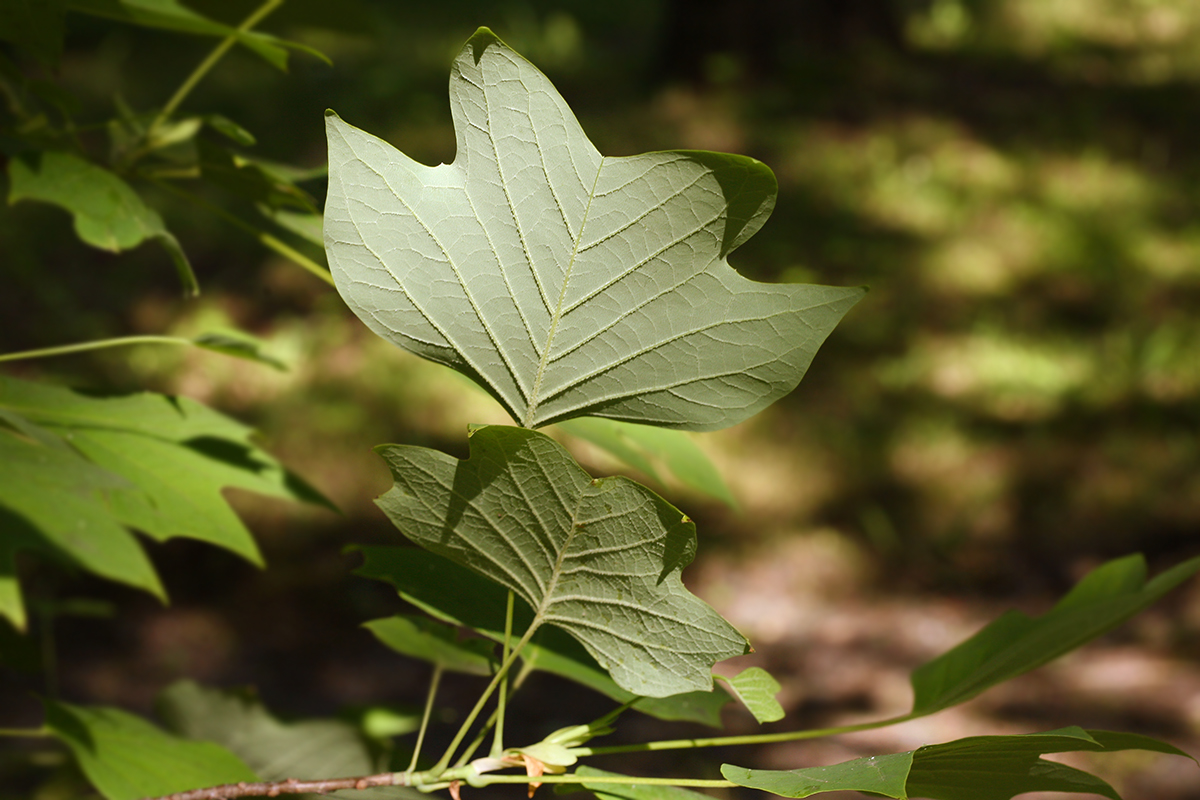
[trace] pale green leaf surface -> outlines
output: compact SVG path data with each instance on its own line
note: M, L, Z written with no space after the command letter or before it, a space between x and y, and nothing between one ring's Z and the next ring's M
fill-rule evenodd
M764 723L777 721L785 716L784 710L776 698L781 687L777 680L764 669L757 667L750 667L731 678L722 679L729 687L734 696L743 703L759 723Z
M214 743L189 741L172 735L144 720L117 709L78 706L43 700L46 712L46 724L53 734L69 747L86 777L107 800L132 800L163 795L195 788L244 781L255 781L259 778L244 762L228 750Z
M489 675L496 662L494 642L481 639L458 640L456 629L427 619L408 615L397 615L368 622L363 625L384 644L402 654L427 661L451 671L482 675Z
M387 769L386 754L366 739L360 729L351 723L339 720L306 720L288 723L280 721L249 691L209 689L190 681L178 681L159 694L155 709L169 729L191 740L200 740L217 743L242 759L264 780L281 780L291 777L303 780L369 775ZM333 794L365 800L421 796L413 790L402 787L389 787Z
M384 581L394 586L402 598L435 617L451 624L467 627L498 642L504 641L506 590L498 584L439 555L412 547L363 547L357 548L364 554L364 564L354 572L361 576ZM636 696L619 687L577 641L559 629L543 627L522 651L522 659L528 668L545 671L584 685L623 704ZM661 719L696 722L714 727L721 726L721 709L731 698L718 687L711 691L686 692L662 698L643 697L633 706L636 710ZM534 613L523 600L517 597L514 606L514 635L519 636L527 630Z
M583 417L560 422L558 428L569 435L585 440L605 450L623 462L661 483L663 479L660 468L684 486L719 500L732 508L737 508L737 502L714 465L687 432L594 417Z
M724 764L722 774L735 784L797 799L821 792L845 790L873 792L894 798L927 798L931 800L1007 800L1023 793L1041 791L1092 793L1119 800L1119 795L1105 781L1084 771L1042 759L1040 755L1078 751L1103 752L1138 749L1189 756L1170 745L1145 736L1071 727L1043 733L1017 735L972 737L936 745L928 745L906 753L857 759L833 766L792 770L752 770Z
M239 42L277 68L287 70L288 49L299 50L329 63L328 57L311 47L295 42L280 39L271 35L254 31L243 32L195 12L176 0L68 0L71 10L142 26L190 34L221 37L235 36Z
M745 638L684 586L679 575L695 555L695 524L647 488L625 478L592 479L559 444L541 434L521 428L490 426L476 429L470 437L471 458L464 461L424 448L388 445L377 448L388 464L397 483L376 502L408 538L511 589L534 609L534 624L551 623L572 634L622 688L635 694L656 697L712 688L711 667L715 661L749 652Z
M483 28L466 45L452 66L450 92L457 142L455 163L426 168L378 139L327 113L330 172L324 234L332 274L345 301L373 331L402 347L462 372L484 386L523 427L536 427L583 415L695 430L717 429L742 421L795 388L823 340L864 291L856 288L762 284L745 279L730 267L725 257L759 229L775 204L776 182L769 168L752 158L699 151L669 151L622 158L604 157L592 146L567 105L544 75Z
M6 427L0 427L0 616L6 617L19 629L25 629L26 615L17 578L16 556L19 551L36 552L53 560L166 597L156 574L136 538L117 521L101 497L103 492L119 491L129 484L120 476L101 467L61 443L51 446L42 441L12 432ZM21 427L28 430L31 423L26 422Z
M711 800L709 795L683 788L670 786L603 783L589 783L586 779L590 777L620 777L619 773L609 772L584 765L575 770L575 774L581 778L582 785L602 800Z
M1200 570L1200 558L1181 563L1147 583L1145 561L1139 554L1107 562L1088 575L1049 612L1035 620L1017 611L1008 612L956 647L914 671L911 677L914 693L913 714L924 715L965 701L985 690L1044 664L1102 635L1149 606Z
M49 151L13 158L9 163L10 192L9 204L24 199L46 202L59 206L72 214L76 233L83 242L101 249L118 252L136 247L148 239L158 240L168 252L187 291L194 294L199 290L195 276L177 240L166 228L160 216L123 180L112 172L68 152Z

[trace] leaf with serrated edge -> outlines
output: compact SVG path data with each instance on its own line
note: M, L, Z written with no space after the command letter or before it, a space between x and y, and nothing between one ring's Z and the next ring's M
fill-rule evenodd
M1188 756L1177 748L1149 737L1070 727L1050 732L1020 735L971 737L942 744L925 746L905 753L862 758L831 766L790 770L753 770L727 764L722 767L722 776L736 784L791 798L801 798L828 791L851 791L870 792L902 800L909 797L933 800L1010 800L1013 796L1033 791L1089 792L1120 800L1114 789L1102 780L1086 772L1040 758L1044 754L1084 751L1103 752L1138 749Z
M356 548L364 554L364 564L355 571L357 575L387 582L396 588L403 599L440 620L469 628L497 642L504 639L506 590L498 584L439 555L413 547L360 546ZM525 668L545 671L584 685L622 704L634 699L635 695L620 688L577 641L559 629L543 627L520 653ZM685 692L662 698L639 698L633 709L664 720L696 722L717 728L721 726L721 709L732 699L719 686L710 691ZM534 614L523 600L517 598L514 607L514 635L519 637L526 631Z
M622 688L639 695L655 697L711 688L712 663L750 651L745 638L681 583L680 572L693 559L696 545L694 523L647 488L625 478L591 479L561 446L545 435L520 428L489 426L476 429L470 437L471 458L464 461L420 447L386 445L376 449L390 466L396 486L376 501L402 532L415 543L470 568L512 590L534 609L533 626L549 623L565 629L580 642Z
M913 714L928 714L972 698L984 690L1044 664L1104 634L1149 606L1200 570L1200 557L1175 566L1150 581L1146 581L1146 565L1141 555L1133 555L1108 562L1090 573L1048 613L1035 619L1015 611L1004 614L972 637L941 656L915 670L911 677L914 693Z
M784 710L776 698L781 687L777 680L764 669L751 666L732 678L722 678L732 692L747 708L759 723L764 723L777 721L785 716Z
M464 373L484 386L522 426L534 428L577 416L596 416L692 430L719 429L746 419L795 388L822 341L863 293L863 289L754 283L732 270L725 258L762 226L774 205L777 183L768 167L749 157L699 151L666 151L619 158L601 156L547 78L483 27L468 42L452 66L450 92L457 142L455 163L429 168L327 112L330 172L324 231L327 254L339 293L370 329L400 346Z
M164 795L205 786L258 780L258 776L234 754L214 743L190 741L165 732L145 720L117 709L76 706L45 700L46 725L50 733L69 747L84 774L107 800L133 800Z

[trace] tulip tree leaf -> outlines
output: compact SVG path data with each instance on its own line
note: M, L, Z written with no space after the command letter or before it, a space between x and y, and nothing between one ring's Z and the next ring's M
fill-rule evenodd
M769 168L749 157L699 151L667 151L620 158L601 156L547 78L483 27L468 42L452 66L450 92L458 152L453 164L427 167L327 112L330 172L324 231L331 272L345 301L372 330L399 346L460 371L481 384L522 426L533 428L581 415L695 430L719 429L748 418L796 387L820 344L864 291L857 288L762 284L745 279L725 259L761 227L775 204L776 182Z
M735 629L683 586L679 573L692 560L696 546L694 523L647 488L625 478L591 479L559 444L537 432L504 426L476 428L470 439L471 458L464 461L420 447L388 445L377 448L391 469L396 485L376 501L402 532L416 544L467 567L513 591L533 609L532 627L552 623L573 635L622 688L637 695L656 697L712 688L711 667L715 661L749 652L748 643Z
M76 233L83 242L97 248L117 252L134 248L148 239L158 240L171 257L186 291L198 294L198 283L184 252L176 239L166 228L159 214L147 205L131 186L113 172L68 152L49 151L12 158L9 164L10 204L22 199L36 200L60 206L72 214Z
M504 641L506 590L498 584L437 554L413 547L360 546L365 561L354 574L390 583L403 599L436 618L454 625L467 627L498 643ZM577 641L558 628L542 627L520 653L525 668L545 671L584 685L622 704L634 699L635 695L620 688ZM665 720L697 722L712 727L721 727L721 710L732 698L718 687L710 691L692 691L659 698L643 697L633 706L634 710ZM528 628L534 613L522 599L515 597L513 634L519 638Z
M1074 727L1043 733L1020 735L971 737L943 744L925 746L905 753L862 758L831 766L788 770L753 770L726 764L722 768L722 776L736 784L791 798L802 798L828 791L861 791L901 800L912 797L933 800L1007 800L1019 794L1040 791L1092 793L1119 800L1119 795L1103 780L1086 772L1039 757L1044 754L1081 751L1100 752L1140 749L1191 757L1171 745L1140 735L1085 730Z
M732 692L747 708L759 723L773 722L782 719L786 714L776 697L781 688L777 680L764 669L757 667L750 667L731 678L722 678Z
M1108 562L1087 575L1051 611L1036 619L1016 611L1006 613L964 642L913 672L911 678L914 691L913 715L925 715L965 701L985 690L1042 665L1102 635L1159 600L1163 595L1200 571L1200 557L1184 562L1147 581L1145 558L1136 554Z
M107 800L132 800L165 795L199 787L258 780L258 776L239 758L215 743L190 741L170 734L142 719L117 709L73 706L44 700L48 731L68 746L84 774Z

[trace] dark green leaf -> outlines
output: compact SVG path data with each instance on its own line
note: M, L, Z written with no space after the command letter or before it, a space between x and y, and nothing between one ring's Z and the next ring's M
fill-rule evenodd
M711 667L715 661L748 652L749 644L735 629L683 586L679 573L693 558L696 545L694 525L689 519L645 487L624 478L591 479L559 444L542 434L521 428L489 426L474 430L470 438L471 456L466 462L426 448L388 445L377 448L391 469L396 485L376 502L409 539L511 589L534 609L533 627L547 622L570 632L623 688L638 695L662 697L687 691L712 689Z
M558 427L565 433L585 440L605 450L628 465L661 483L659 467L686 487L719 500L732 508L738 507L736 500L712 463L686 432L593 417L581 417L559 423Z
M355 574L387 582L396 587L402 598L437 618L450 623L470 628L498 642L503 640L506 590L497 584L445 558L421 549L393 547L360 547L366 561ZM542 628L521 654L528 666L578 682L623 704L635 696L620 688L578 642L557 628ZM718 688L709 692L687 692L664 698L641 698L634 707L638 711L666 720L690 721L717 727L721 725L720 710L731 698ZM518 636L526 631L534 614L523 600L515 598L514 630Z
M283 40L265 33L250 31L244 32L196 13L175 0L68 0L71 10L142 26L190 34L221 37L234 36L242 44L282 71L287 68L288 49L298 50L330 63L326 56L313 48L299 43Z
M985 690L1044 664L1104 634L1154 603L1165 594L1200 570L1200 557L1183 563L1146 583L1146 563L1139 554L1108 562L1088 575L1048 613L1034 620L1015 610L1007 613L955 648L914 671L911 678L915 696L913 713L924 715L965 701Z
M863 294L863 289L754 283L734 271L725 258L765 223L775 201L775 179L768 167L749 157L693 151L658 152L623 158L604 157L592 146L567 105L545 76L486 29L477 31L452 65L451 95L458 154L453 164L429 168L327 112L330 176L325 215L325 247L339 292L370 329L405 349L459 371L481 384L524 427L534 428L582 415L696 430L718 429L745 419L794 389L826 336Z
M396 615L392 617L372 621L364 624L380 641L392 649L405 655L431 662L447 670L482 675L489 675L496 663L494 642L481 639L460 640L454 628L423 618L406 615Z
M72 214L76 233L82 241L97 248L118 252L136 247L148 239L158 240L171 256L186 291L192 294L198 293L198 284L187 259L175 237L167 231L159 214L149 207L129 185L114 173L68 152L50 151L14 157L9 163L10 190L9 203L30 199L58 205Z
M231 356L261 363L281 371L287 371L287 365L281 360L263 352L261 342L243 333L219 332L208 332L195 337L192 341L199 347Z
M208 141L202 139L197 141L201 170L205 180L251 202L262 205L272 210L291 209L310 214L318 212L311 196L295 184L299 178L268 163L245 156Z
M593 793L601 800L711 800L710 796L684 788L669 786L654 786L614 783L589 783L586 779L590 777L624 777L617 773L601 770L584 765L575 770L575 774L582 778L582 786Z
M62 55L66 0L4 0L0 5L0 40L11 42L25 49L46 66L56 67Z
M753 770L726 764L721 767L721 776L735 784L790 798L802 798L828 791L855 791L868 792L892 798L907 798L905 786L913 755L909 753L862 758L836 765L789 770Z
M232 120L220 114L209 114L204 117L204 121L213 129L240 145L245 146L253 146L256 142L256 138L246 129Z
M201 787L241 781L255 781L259 778L244 762L228 750L213 743L188 741L169 734L142 719L116 709L75 706L45 700L46 724L52 733L70 748L85 775L107 800L137 800Z

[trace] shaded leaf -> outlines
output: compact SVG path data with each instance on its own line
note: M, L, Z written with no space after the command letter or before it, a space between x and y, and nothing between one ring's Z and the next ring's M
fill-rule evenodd
M0 5L0 40L11 42L24 48L46 66L56 67L61 57L63 48L64 21L66 6L65 0L4 0Z
M582 417L561 422L558 426L563 432L589 442L605 450L628 465L662 483L659 466L686 487L719 500L732 508L737 508L737 502L714 465L686 432L593 417Z
M905 753L857 759L833 766L790 770L753 770L724 764L721 775L736 784L791 798L800 798L827 791L854 791L871 792L893 798L927 798L931 800L1008 800L1016 795L1037 791L1092 793L1119 800L1119 796L1106 782L1086 772L1039 757L1044 754L1079 751L1110 752L1127 749L1141 749L1188 756L1172 746L1148 737L1069 727L1051 732L1020 735L971 737L943 744L925 746Z
M732 678L721 678L729 687L735 697L743 703L759 723L773 722L783 718L786 714L776 697L782 686L764 669L751 666Z
M588 783L587 777L622 777L617 773L609 772L584 765L576 769L574 774L581 778L583 787L596 795L601 800L710 800L710 796L680 787L666 786L654 786L614 783Z
M73 215L75 232L83 242L101 249L118 252L136 247L148 239L158 240L170 255L186 291L192 294L198 293L198 284L190 265L177 240L167 230L157 212L150 208L128 184L114 173L68 152L48 151L14 158L9 162L10 204L26 198L61 206Z
M244 762L226 749L214 743L189 741L169 734L142 719L117 709L75 706L45 700L46 724L52 733L69 747L87 778L107 800L137 800L201 787L241 781L254 781L258 778Z
M247 146L253 146L257 140L251 132L232 120L220 114L206 114L203 119L206 124L218 132L240 145Z
M402 598L439 619L472 629L498 642L503 640L506 590L499 585L443 557L421 549L392 547L360 547L366 561L355 574L385 581L396 587ZM543 627L522 652L522 658L530 668L541 670L578 682L623 704L636 696L619 687L576 640L557 628ZM662 719L690 721L720 728L720 710L731 698L718 687L714 691L682 693L663 698L641 698L633 709ZM514 633L518 636L526 631L534 614L522 599L514 598Z
M1151 605L1164 595L1200 570L1200 557L1178 565L1147 582L1145 559L1138 554L1107 562L1088 575L1050 611L1041 617L1033 619L1017 611L1008 612L956 647L914 671L911 677L914 693L913 714L924 715L965 701L985 690L1044 664L1102 635Z
M260 363L281 371L287 371L287 363L262 351L263 343L243 333L221 332L209 332L194 337L192 341L196 346L226 355Z
M378 447L397 483L376 502L408 538L501 584L526 601L535 612L531 626L549 623L565 629L578 640L621 687L636 694L656 697L710 688L713 662L750 651L748 643L735 629L683 586L679 573L693 558L696 545L694 524L646 487L624 478L591 479L561 446L545 435L520 428L489 426L476 429L470 437L471 458L463 461L426 448L389 445Z
M456 629L423 618L406 615L396 615L391 617L363 623L380 641L392 649L405 655L431 662L447 670L480 675L489 675L496 661L494 653L495 644L489 640L476 639L458 640Z
M234 36L239 42L279 69L286 70L289 49L298 50L330 63L328 57L312 47L256 31L242 31L199 14L175 0L67 0L71 10L142 26L190 34L221 37Z
M272 164L233 152L225 147L200 139L196 143L200 161L200 167L205 180L251 202L262 205L272 210L281 209L294 209L307 214L317 213L315 203L309 194L295 184L299 181L309 177L307 173L285 171Z
M746 419L796 387L821 342L862 294L862 289L755 283L736 273L724 259L763 225L775 202L776 182L769 168L752 158L699 151L669 151L622 158L602 157L591 144L563 99L538 70L481 27L451 66L451 103L457 137L456 162L428 168L327 112L330 175L325 222L326 250L339 292L370 329L400 346L476 379L523 427L537 427L577 416L594 416L695 430L718 429Z

